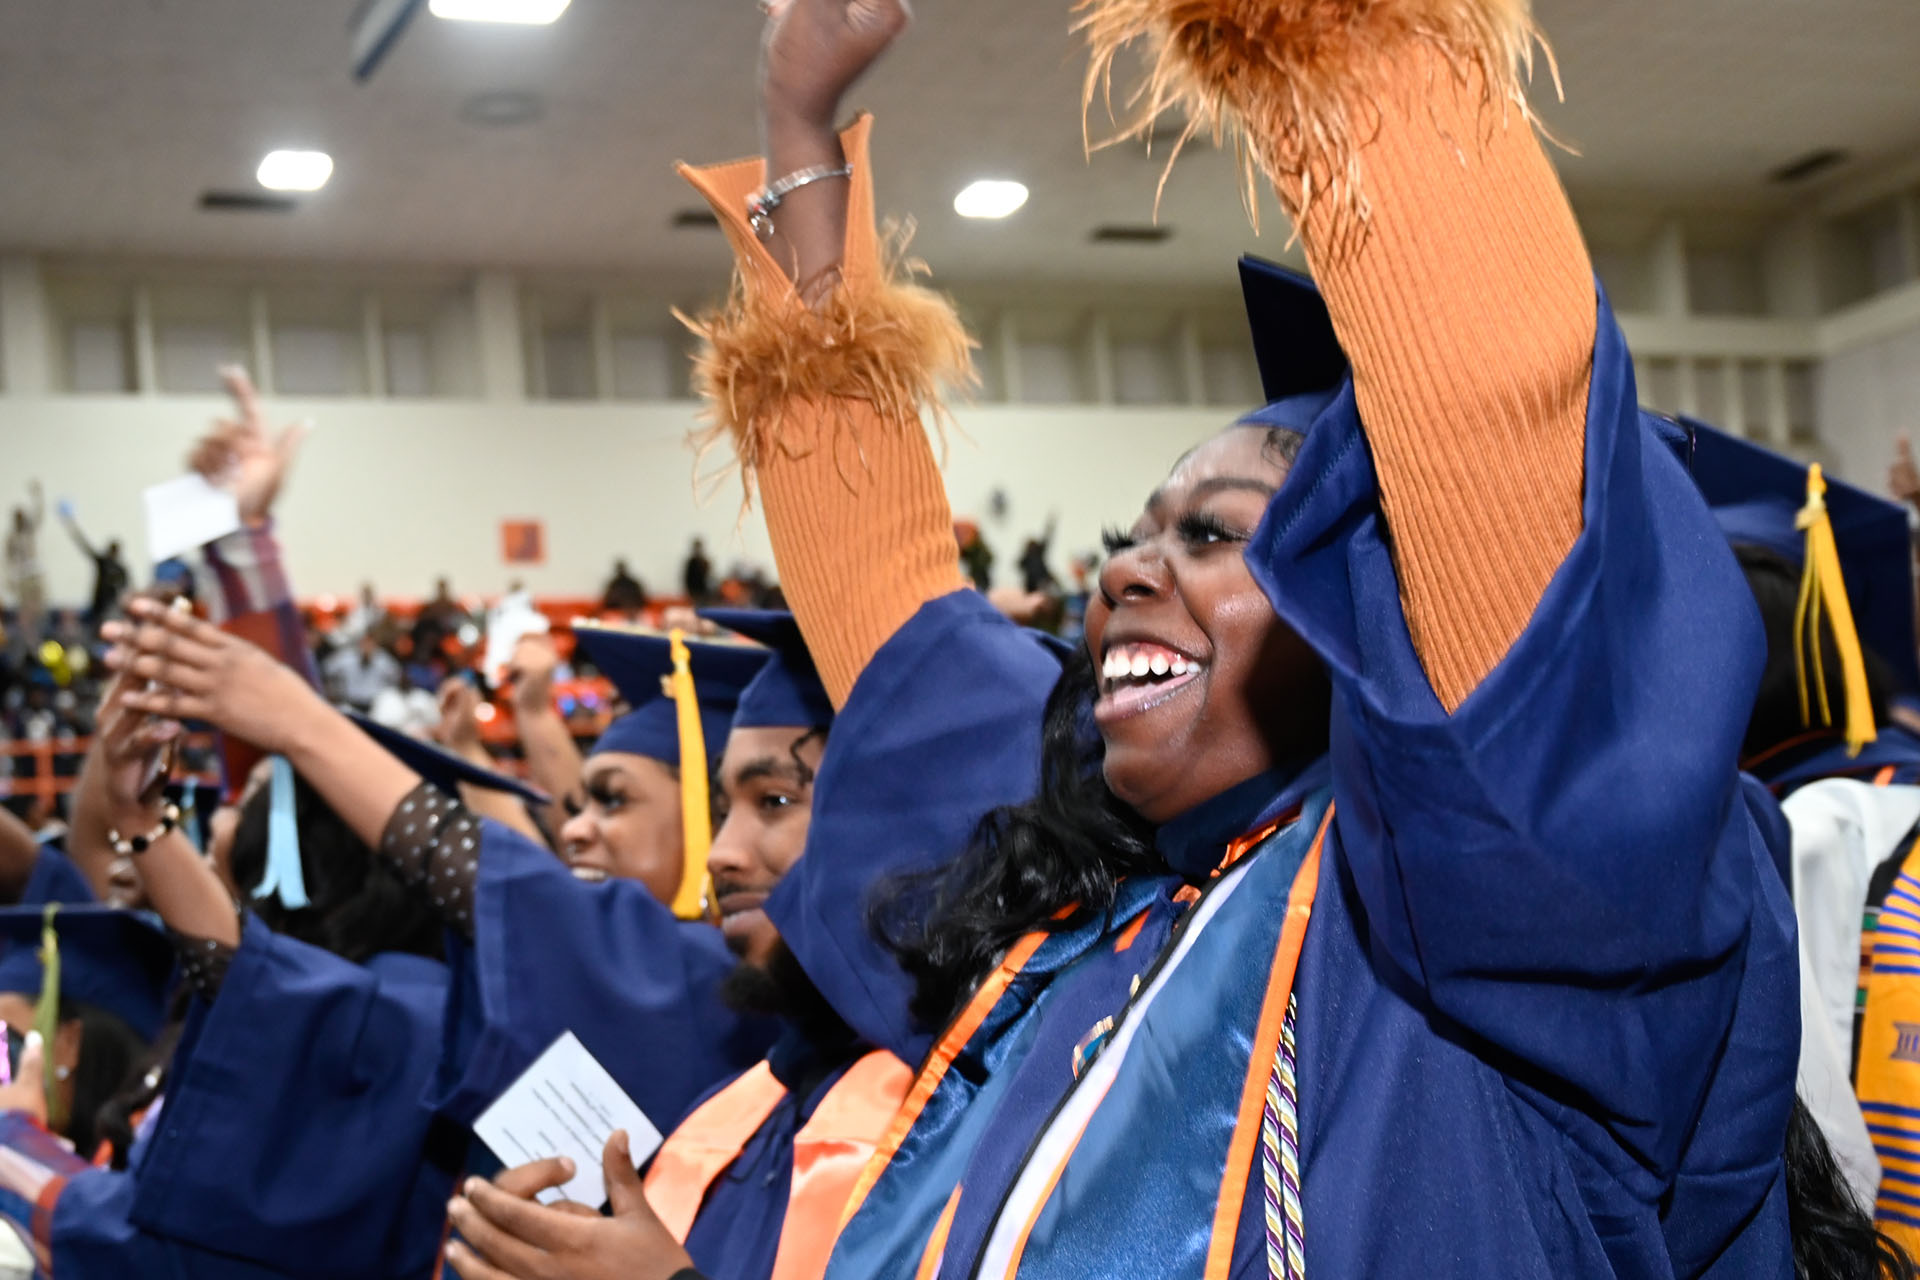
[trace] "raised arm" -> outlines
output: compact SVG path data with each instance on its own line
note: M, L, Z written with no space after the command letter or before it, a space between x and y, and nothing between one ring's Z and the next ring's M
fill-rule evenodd
M160 757L167 744L179 738L184 730L177 720L153 717L127 707L128 682L116 679L102 708L96 750L87 763L100 797L98 811L113 831L125 838L145 837L160 827L164 806ZM175 827L136 856L150 905L175 934L232 948L240 942L237 908L213 867Z
M737 273L729 303L696 326L708 342L695 370L698 387L762 501L785 592L836 705L843 704L869 659L924 603L962 588L948 502L921 415L937 407L943 387L971 379L970 343L947 301L913 284L876 235L866 119L836 134L842 95L906 24L901 0L789 0L773 6L762 90L768 158L682 172L711 200L736 251ZM750 222L748 201L765 183L814 178L782 199L765 240Z
M1452 0L1444 4L1347 0L1082 0L1082 24L1095 51L1088 100L1097 95L1118 49L1138 41L1153 67L1134 132L1171 109L1193 121L1191 134L1243 130L1250 152L1293 215L1354 371L1355 392L1375 461L1409 628L1430 680L1445 707L1455 709L1512 646L1581 529L1584 427L1596 324L1596 294L1590 262L1563 190L1537 138L1521 79L1535 36L1527 0Z
M443 684L438 694L441 716L438 737L441 745L470 763L491 771L496 765L480 737L477 713L481 701L477 689L463 677L456 675ZM462 803L473 813L500 823L537 844L546 844L546 838L531 818L523 801L514 795L463 784L460 789Z
M580 751L567 724L553 703L553 679L559 659L549 636L528 636L519 641L509 667L513 710L518 735L532 780L558 803L579 797L583 765Z
M139 681L156 681L158 686L125 693L124 704L134 710L173 719L202 720L261 751L284 756L309 781L361 841L377 849L390 817L422 779L325 702L309 682L256 646L196 618L164 609L149 600L135 600L130 607L131 622L106 624L102 633L114 646L107 655L108 666Z
M0 900L9 903L17 902L30 880L40 855L40 846L31 829L8 808L0 805Z
M82 528L63 502L57 509L63 524L78 549L90 559L96 559L98 554L86 538Z

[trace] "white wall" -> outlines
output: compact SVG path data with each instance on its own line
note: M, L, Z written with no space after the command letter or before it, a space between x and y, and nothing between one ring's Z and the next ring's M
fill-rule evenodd
M1819 431L1832 456L1836 473L1874 491L1883 491L1896 437L1903 430L1920 439L1920 284L1911 284L1875 300L1842 310L1821 323L1825 356L1816 375Z
M1902 430L1920 437L1920 326L1907 332L1837 354L1824 362L1817 379L1822 436L1833 453L1836 471L1855 483L1883 492L1896 437Z
M729 475L697 502L688 440L695 406L278 399L268 403L275 422L310 418L317 424L279 509L296 588L303 596L351 592L368 579L390 596L425 595L441 573L462 593L495 593L517 576L538 594L589 594L598 591L615 556L624 556L652 590L673 592L689 536L702 535L714 561L771 560L758 514L741 515L738 477ZM1064 576L1069 555L1097 545L1102 524L1129 523L1176 456L1231 418L1224 410L982 406L963 409L949 452L948 482L957 514L977 517L998 555L998 582L1012 582L1020 544L1056 510L1061 520L1053 567ZM145 572L138 492L177 473L193 440L226 404L215 397L0 397L0 508L22 500L29 477L44 482L50 510L42 550L55 600L76 602L91 588L91 568L59 528L50 506L61 497L73 500L83 526L96 540L118 535ZM502 563L499 521L533 517L547 522L548 564L525 568ZM997 487L1010 501L1004 525L987 518L988 497Z

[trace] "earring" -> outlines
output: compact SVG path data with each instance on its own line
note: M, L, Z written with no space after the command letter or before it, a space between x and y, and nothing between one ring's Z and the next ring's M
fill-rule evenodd
M72 1074L72 1068L64 1065L57 1065L54 1070L54 1076L57 1081L63 1082L69 1079Z

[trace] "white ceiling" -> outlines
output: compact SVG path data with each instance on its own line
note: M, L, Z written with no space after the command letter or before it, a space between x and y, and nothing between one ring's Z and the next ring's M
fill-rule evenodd
M670 229L672 213L693 203L669 163L727 158L756 149L752 80L760 15L754 0L581 0L551 29L484 27L420 18L367 86L350 79L347 26L354 0L21 0L11 5L0 57L0 246L52 252L378 264L509 265L685 280L710 279L725 260L713 233ZM918 250L950 280L1227 281L1233 253L1252 246L1276 253L1286 231L1276 217L1262 243L1248 233L1224 159L1195 152L1177 170L1161 214L1175 237L1156 248L1088 244L1094 225L1148 221L1160 162L1130 148L1083 160L1078 105L1082 58L1069 35L1066 0L921 0L918 28L860 94L879 114L883 204L919 216ZM1579 149L1563 166L1582 202L1747 207L1792 199L1766 183L1768 171L1821 146L1850 149L1855 170L1920 148L1920 12L1914 0L1539 0L1543 21L1556 46L1569 102L1544 109L1557 134ZM338 162L333 184L293 215L214 214L195 208L205 188L248 189L260 155L285 144L326 148ZM967 179L1014 176L1033 187L1033 203L1007 224L968 224L951 213L951 196ZM470 95L498 89L533 90L547 105L538 123L509 129L475 127L459 115Z

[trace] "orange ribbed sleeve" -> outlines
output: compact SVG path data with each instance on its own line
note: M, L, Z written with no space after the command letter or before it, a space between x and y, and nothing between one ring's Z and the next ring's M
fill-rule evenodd
M837 288L811 308L748 225L746 200L765 180L761 160L680 171L711 202L736 252L736 276L728 303L694 325L704 340L694 377L717 432L730 442L764 510L783 588L835 705L842 705L870 658L925 602L963 587L951 512L922 414L939 412L943 389L972 380L971 344L947 300L913 283L885 250L876 229L868 143L871 120L864 116L841 137L853 173L849 192L848 239Z
M1449 711L1459 706L1516 640L1581 528L1584 428L1597 309L1591 266L1568 201L1533 129L1517 76L1534 31L1525 0L1082 0L1083 22L1095 50L1094 88L1120 47L1141 40L1150 57L1145 109L1182 108L1200 131L1239 130L1295 219L1354 372L1357 400L1375 461L1409 629L1435 691Z

